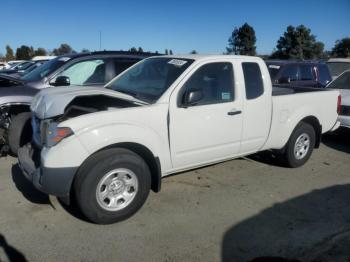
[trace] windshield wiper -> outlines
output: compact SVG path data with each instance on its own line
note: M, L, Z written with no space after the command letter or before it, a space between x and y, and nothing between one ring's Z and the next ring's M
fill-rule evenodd
M129 95L135 98L139 98L136 96L138 96L136 92L134 92L127 90L121 89L123 90L115 90L115 91L125 94Z
M124 94L128 95L136 99L142 103L145 104L150 104L149 102L144 100L145 99L140 98L140 95L137 93L129 90L121 89L119 90L114 90L114 91Z

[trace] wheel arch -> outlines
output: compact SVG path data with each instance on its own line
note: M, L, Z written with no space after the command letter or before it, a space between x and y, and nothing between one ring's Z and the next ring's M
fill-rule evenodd
M102 148L95 152L86 159L84 161L81 165L82 166L93 156L97 153L98 153L104 150L112 148L122 148L127 149L137 154L144 159L150 169L151 175L151 187L152 191L157 192L161 191L161 179L162 175L161 168L161 164L159 158L155 156L154 155L150 149L145 146L138 143L132 142L120 142L122 143L117 143L106 146ZM73 186L76 176L76 175L75 174L72 184ZM71 185L71 190L73 190L73 188Z
M315 138L315 148L319 148L321 142L322 132L322 126L319 121L315 116L308 116L299 121L299 122L296 126L303 122L309 124L314 128L316 137Z
M19 113L26 112L30 112L30 104L26 103L7 103L0 106L0 107L2 111L6 111L9 115L16 115Z

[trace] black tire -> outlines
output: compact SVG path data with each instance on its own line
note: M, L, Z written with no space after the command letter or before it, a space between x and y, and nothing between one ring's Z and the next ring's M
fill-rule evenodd
M31 116L31 112L24 112L16 115L11 118L11 122L9 126L8 133L8 143L11 155L17 156L17 153L18 149L26 144L31 141L32 137Z
M74 184L74 191L77 203L83 214L91 221L98 224L109 224L121 221L127 219L139 210L147 199L151 186L151 176L149 168L144 160L137 154L127 149L119 148L114 148L101 151L92 156L82 165L77 174ZM121 168L131 170L136 175L138 185L135 191L135 196L127 206L117 211L112 211L104 209L98 201L97 192L97 187L99 183L109 171Z
M287 165L290 167L294 168L299 167L303 165L307 162L311 155L313 151L315 144L315 140L316 136L315 129L311 125L307 123L302 122L297 125L290 137L288 142L283 156ZM307 152L303 154L301 153L297 154L294 152L298 138L305 134L307 135L309 139L309 146L307 150L303 150ZM296 155L300 155L298 159ZM306 148L304 145L302 148Z

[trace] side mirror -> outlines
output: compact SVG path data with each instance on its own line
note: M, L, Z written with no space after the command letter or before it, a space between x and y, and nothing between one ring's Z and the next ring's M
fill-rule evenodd
M279 84L289 84L291 81L290 77L281 77L278 81Z
M50 85L55 86L69 86L70 84L70 78L66 76L58 76L55 81L51 82L50 81Z
M184 96L183 105L186 106L191 106L197 104L203 98L203 94L201 90L193 90L186 92Z

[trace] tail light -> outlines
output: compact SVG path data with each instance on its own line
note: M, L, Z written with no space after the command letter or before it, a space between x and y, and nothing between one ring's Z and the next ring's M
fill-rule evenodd
M337 110L338 116L340 114L341 110L341 95L338 95L337 106Z

